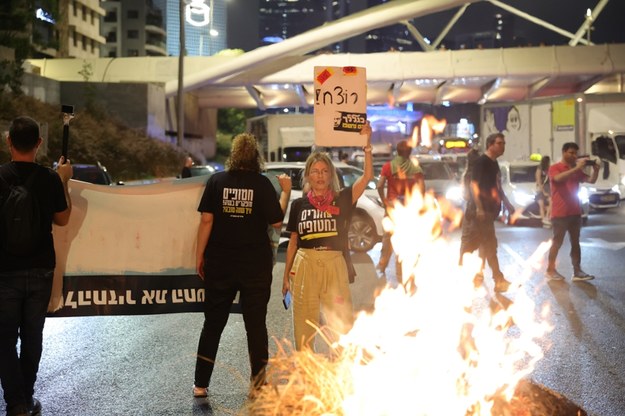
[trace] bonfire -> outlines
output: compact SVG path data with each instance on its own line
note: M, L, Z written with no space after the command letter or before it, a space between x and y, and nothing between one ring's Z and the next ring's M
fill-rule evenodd
M457 265L458 247L442 237L443 214L433 196L427 193L424 199L417 195L392 210L385 227L393 232L393 245L402 262L403 282L385 287L376 297L373 312L360 312L350 332L331 343L328 339L330 354L320 354L310 350L296 351L287 340L278 342L278 352L270 359L266 385L258 391L244 411L254 415L460 415L535 415L574 414L582 412L574 405L560 412L561 401L546 399L555 395L536 387L526 379L543 355L540 343L551 330L548 306L536 306L522 285L539 264L547 246L543 245L520 267L509 293L504 296L494 293L491 281L475 286L472 278L481 264L477 256L466 255L462 267ZM324 328L318 338L329 329Z

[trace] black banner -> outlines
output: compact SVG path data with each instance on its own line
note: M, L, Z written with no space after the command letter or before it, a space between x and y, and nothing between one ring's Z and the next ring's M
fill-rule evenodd
M55 317L110 315L135 315L198 312L202 312L205 292L202 280L196 275L112 275L96 276L64 276L62 308L48 316ZM230 313L240 313L239 303L234 303Z

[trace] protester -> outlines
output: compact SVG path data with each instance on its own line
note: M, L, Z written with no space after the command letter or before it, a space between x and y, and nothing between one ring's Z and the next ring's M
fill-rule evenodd
M190 168L192 167L194 163L192 158L189 155L185 160L184 165L181 172L181 178L188 178L192 176Z
M591 163L593 173L590 177L583 171L590 159L582 158L578 159L577 154L579 148L577 144L572 142L567 142L562 147L562 159L549 168L549 175L552 207L551 212L551 221L553 229L553 240L548 256L548 266L545 274L548 279L555 280L561 280L565 279L556 269L556 259L566 233L568 232L571 247L570 256L573 268L572 281L585 281L594 279L593 275L588 274L581 269L581 259L580 234L582 219L582 210L578 194L580 182L596 183L600 166L596 163Z
M513 212L514 208L507 198L501 186L501 174L497 159L505 152L505 139L502 133L493 133L486 138L486 152L478 157L471 172L471 197L465 213L465 220L469 221L465 235L464 231L465 242L461 254L474 251L477 247L482 261L487 260L492 272L496 292L504 292L508 290L510 284L505 278L500 268L497 256L497 242L494 223L498 216L503 202L509 211Z
M71 202L68 191L68 182L73 174L71 163L61 155L56 172L37 164L35 158L41 142L38 122L28 117L18 117L12 121L7 138L11 161L0 166L0 243L0 378L6 403L7 415L32 415L41 413L41 404L33 395L42 349L43 329L52 287L55 258L52 230L52 223L63 226L70 222ZM19 185L27 188L32 202L25 202L26 198L21 199L22 206L17 201L14 189ZM24 231L23 240L13 236L15 231L10 223L17 220L21 221L20 229ZM20 337L20 352L15 348ZM31 215L22 215L30 208ZM23 208L19 212L14 209L19 206Z
M251 368L251 391L263 384L268 356L268 337L266 324L267 306L270 296L273 263L272 249L267 230L269 224L276 228L281 227L291 188L291 178L287 175L280 175L278 179L282 190L279 202L270 180L261 174L263 162L257 140L252 134L243 133L235 137L232 144L231 154L226 163L226 171L213 174L208 180L198 208L201 216L197 237L196 267L205 289L204 314L205 318L198 345L193 394L197 397L206 397L222 332L227 322L233 300L238 292L246 331Z
M322 311L326 325L335 333L343 333L349 329L354 321L349 283L348 266L344 253L347 246L349 220L354 206L372 177L371 130L368 122L360 133L366 135L364 174L354 182L353 186L340 190L336 170L330 158L326 153L314 152L307 159L304 171L304 181L310 185L310 191L292 202L287 228L290 238L287 250L282 292L285 296L290 290L293 301L294 334L296 347L299 351L305 347L314 347L314 339Z
M467 209L474 209L474 204L471 200L471 185L472 171L476 162L480 155L478 149L474 148L467 153L467 164L463 173L462 178L463 197L465 201L465 213L462 224L462 229L460 249L459 265L463 266L463 254L472 252L479 247L476 246L471 247L472 237L475 231L473 225L473 219L471 215L467 216ZM476 277L479 281L483 279L484 260L482 261L481 269L477 272Z
M397 144L397 156L383 165L377 185L377 189L386 211L386 215L388 215L388 209L393 207L396 202L404 202L405 197L416 189L424 196L425 188L423 173L422 169L410 159L412 150L407 141L403 140ZM382 247L379 261L376 268L381 275L385 274L393 249L391 241L391 233L385 232L383 238ZM396 273L398 280L401 280L401 268L398 260L396 263ZM387 190L384 196L385 185Z
M536 195L535 199L539 206L539 212L544 226L547 227L551 226L550 217L551 209L549 177L548 173L550 165L550 157L545 155L541 159L540 163L536 170L535 176L536 184Z

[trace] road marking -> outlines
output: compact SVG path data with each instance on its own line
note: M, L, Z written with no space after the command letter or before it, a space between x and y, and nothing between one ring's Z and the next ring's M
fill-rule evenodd
M600 248L608 249L613 251L617 251L625 248L625 242L610 242L600 238L586 238L585 241L580 242L580 246Z
M506 243L502 243L501 245L502 249L508 253L515 261L517 264L522 265L526 262L526 259L525 259L515 251L507 244Z
M501 248L505 251L514 259L518 266L523 267L526 273L528 267L532 269L537 270L541 269L544 258L545 253L548 251L551 244L551 240L541 242L533 253L529 257L525 258L523 257L509 245L505 243L500 244Z

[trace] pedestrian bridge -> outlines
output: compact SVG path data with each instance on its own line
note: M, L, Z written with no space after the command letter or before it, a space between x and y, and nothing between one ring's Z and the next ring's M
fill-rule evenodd
M511 48L507 49L441 50L437 48L448 31L470 5L479 0L432 0L426 1L396 0L357 13L273 45L262 47L243 54L206 57L184 57L184 85L178 89L179 57L102 58L89 60L70 59L28 60L31 71L59 81L85 81L81 73L85 64L91 67L90 82L146 82L162 84L167 98L176 96L181 89L197 108L244 108L311 107L313 102L313 67L318 66L357 66L366 68L368 86L367 99L369 104L417 102L435 104L525 100L542 97L580 93L599 94L624 92L625 44L593 45L583 37L586 21L576 33L570 33L496 0L488 0L495 5L570 38L569 46ZM423 46L424 52L392 52L365 54L307 54L333 43L370 30L399 22L406 24L417 41ZM457 9L456 14L433 43L429 44L407 20L447 9ZM592 13L595 19L609 0L600 0Z

